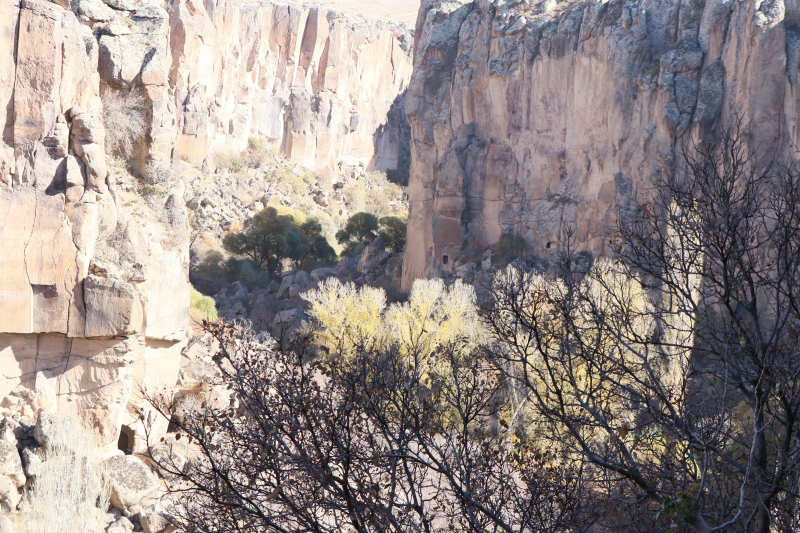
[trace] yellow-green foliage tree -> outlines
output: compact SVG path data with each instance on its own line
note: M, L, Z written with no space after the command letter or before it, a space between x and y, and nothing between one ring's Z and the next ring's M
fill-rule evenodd
M306 292L302 296L310 305L309 314L314 324L318 343L332 353L350 353L365 345L382 349L394 346L408 356L426 360L442 346L457 341L476 347L481 329L474 289L458 281L448 288L441 279L415 281L408 302L387 306L385 290L371 287L356 288L353 283L343 284L335 278L329 278L320 288Z

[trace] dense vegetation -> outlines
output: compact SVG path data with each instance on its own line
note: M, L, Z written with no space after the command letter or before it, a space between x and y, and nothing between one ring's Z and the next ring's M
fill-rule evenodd
M210 249L197 264L195 274L204 280L218 280L223 277L229 282L239 281L249 288L265 287L270 282L270 276L276 276L286 268L309 271L334 264L340 257L323 234L323 229L318 220L312 217L306 217L299 221L292 214L281 214L276 208L268 207L245 221L242 230L228 233L223 240L223 246L230 255L227 260L221 251ZM370 213L356 213L348 219L344 228L336 235L342 247L341 257L358 257L369 243L378 237L382 238L386 247L399 252L405 247L406 223L401 217L389 216L379 219Z
M795 531L800 525L800 176L797 167L765 164L749 154L742 136L735 134L686 150L684 170L665 177L620 213L607 243L617 256L583 267L568 231L555 256L551 275L513 263L496 277L487 302L478 307L472 287L419 280L405 304L387 305L384 292L330 281L305 296L310 305L308 329L267 344L240 325L214 329L220 348L216 356L224 384L234 391L237 405L199 404L175 424L195 444L198 456L185 466L164 458L158 462L182 501L174 510L175 522L183 531L243 531L392 532L421 531L530 532L593 531ZM172 411L169 398L151 399L165 417ZM369 218L350 237L375 226Z
M245 221L243 231L226 235L223 241L224 249L233 254L245 257L270 274L275 275L281 272L284 262L288 260L294 268L307 270L331 264L336 258L336 253L322 234L322 227L316 219L310 218L299 224L291 215L280 215L275 208L268 207Z

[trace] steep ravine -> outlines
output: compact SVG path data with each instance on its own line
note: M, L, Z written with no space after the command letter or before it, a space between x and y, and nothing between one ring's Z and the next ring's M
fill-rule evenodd
M552 254L567 228L573 228L580 248L596 256L605 253L603 236L616 210L659 173L675 171L681 142L720 132L738 117L763 156L784 155L797 140L800 5L794 1L673 0L524 2L502 0L425 0L417 23L414 72L407 95L406 108L412 128L409 241L405 259L403 286L409 288L414 279L436 273L451 272L482 258L485 250L507 232L523 236L531 256Z
M187 162L213 173L216 156L240 152L254 136L315 172L337 172L345 166L394 170L409 148L402 103L411 70L411 35L399 25L361 20L324 9L282 3L225 1L200 3L178 0L166 7L128 0L58 0L0 0L0 106L0 123L4 125L0 161L0 415L35 418L41 411L77 414L93 429L101 444L114 448L122 430L126 447L141 448L142 426L137 411L144 406L140 389L173 391L189 336L189 227L185 205L192 196L178 169ZM103 115L110 108L103 96L139 94L144 105L134 110L144 123L144 137L126 154L108 155Z

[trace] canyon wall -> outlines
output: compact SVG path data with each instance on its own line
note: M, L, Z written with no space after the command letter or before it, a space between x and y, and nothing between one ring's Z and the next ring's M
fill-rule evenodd
M511 2L507 0L424 0L415 35L415 68L405 101L412 130L409 235L402 282L407 289L416 278L457 269L460 263L479 259L505 232L524 237L528 254L544 256L555 251L568 228L574 230L579 247L595 256L604 254L604 236L617 210L661 173L673 172L680 163L681 143L714 134L740 118L753 148L766 157L786 154L797 140L800 52L800 4L795 0L643 0Z
M185 207L186 185L177 172L179 158L213 166L213 154L244 150L251 135L264 139L296 161L317 171L355 164L368 169L395 169L407 154L409 133L402 102L411 70L411 34L389 23L365 22L323 9L269 3L177 0L165 8L159 1L111 0L0 0L0 107L0 350L0 414L36 417L41 411L79 414L105 446L141 447L143 391L174 390L189 335L189 228ZM142 136L115 148L105 142L134 124L142 124Z
M105 445L115 445L122 425L127 423L135 433L142 401L139 388L173 387L177 378L181 350L187 339L189 288L187 279L189 230L179 182L162 195L148 198L119 189L104 149L102 86L115 82L114 78L101 79L105 69L113 71L114 59L104 58L104 47L114 39L97 38L89 24L91 18L42 0L1 0L0 5L0 40L6 52L0 58L0 121L4 126L0 157L0 396L4 412L33 417L43 411L79 414ZM138 16L128 17L127 36L141 25L156 26L166 21L165 11L144 6ZM154 93L166 93L166 70L162 76L143 77ZM93 6L81 3L80 12Z
M185 159L200 164L213 154L244 150L250 136L262 138L293 160L313 170L338 169L340 164L383 170L396 169L409 140L402 98L412 71L412 43L410 33L393 23L369 22L322 8L259 2L176 0L172 7L170 46L172 54L170 81L177 109L176 145Z

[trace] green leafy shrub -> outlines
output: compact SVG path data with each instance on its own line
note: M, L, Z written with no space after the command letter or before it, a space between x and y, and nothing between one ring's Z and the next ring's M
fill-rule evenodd
M218 279L223 270L222 264L225 256L218 250L212 249L206 253L196 268L197 275L203 278L211 280Z
M398 251L403 249L406 243L407 229L407 222L401 218L396 216L387 216L380 219L380 236L387 246L391 247L393 250Z
M268 160L269 149L268 148L266 139L258 137L250 137L248 140L248 148L244 155L244 159L251 168L258 168Z
M342 252L343 256L353 257L363 251L364 247L378 236L379 226L379 220L375 215L364 212L360 212L351 216L347 221L344 228L337 232L336 239L344 248Z
M210 297L202 294L193 287L192 286L190 294L190 309L198 313L204 320L213 321L217 320L217 313L215 301Z
M223 267L225 279L229 283L239 281L250 290L264 288L270 283L270 276L255 262L248 259L243 260L233 257L226 259Z
M494 249L495 257L500 263L513 261L514 259L522 257L525 249L525 241L523 237L512 233L503 233L500 238Z
M285 261L290 261L294 268L308 270L332 263L336 258L335 252L322 233L322 226L316 218L311 217L300 223L293 216L279 214L275 208L269 207L244 221L243 232L233 232L226 235L223 240L223 245L228 252L245 258L250 261L257 267L277 276L282 271ZM226 266L226 272L234 272L242 267L230 262Z

